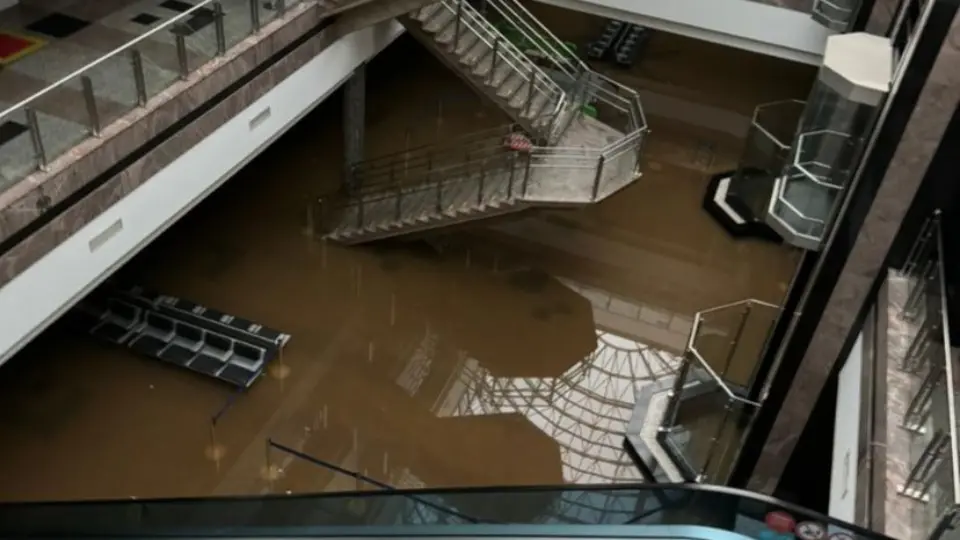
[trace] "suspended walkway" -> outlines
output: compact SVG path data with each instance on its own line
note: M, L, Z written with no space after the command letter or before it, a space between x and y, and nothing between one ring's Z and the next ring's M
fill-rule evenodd
M637 93L593 71L515 0L487 0L481 13L466 0L444 0L415 10L400 18L407 30L474 88L494 102L512 118L513 124L468 135L456 140L365 160L351 166L342 194L321 203L324 208L321 223L326 237L349 245L480 220L542 206L584 206L604 199L638 179L641 148L648 129Z

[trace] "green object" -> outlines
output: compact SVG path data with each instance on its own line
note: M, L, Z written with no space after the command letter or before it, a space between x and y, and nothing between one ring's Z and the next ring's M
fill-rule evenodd
M587 116L593 118L597 118L598 114L597 110L595 106L591 104L584 104L581 109L582 113Z

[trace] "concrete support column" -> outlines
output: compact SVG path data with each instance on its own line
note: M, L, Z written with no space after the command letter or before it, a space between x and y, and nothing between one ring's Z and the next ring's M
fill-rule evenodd
M343 101L344 105L343 117L344 135L344 178L346 182L353 182L351 173L353 166L364 158L365 120L366 80L366 64L358 67L344 85Z

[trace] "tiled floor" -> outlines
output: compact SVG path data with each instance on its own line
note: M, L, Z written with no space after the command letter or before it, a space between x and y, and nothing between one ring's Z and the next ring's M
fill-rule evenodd
M26 124L22 109L2 117L2 111L128 43L135 38L177 16L200 0L23 0L17 6L0 12L0 30L43 39L46 45L0 69L0 122L14 122L22 126ZM56 157L88 134L91 122L83 96L81 79L75 77L32 104L39 114L38 121L46 155L50 158ZM84 73L91 80L101 124L106 124L132 109L138 103L130 55L124 53L109 58ZM137 47L141 54L147 95L153 96L177 79L179 71L174 32L164 29L141 41ZM184 30L188 69L194 69L216 54L216 39L211 10L201 7L187 22L190 29ZM36 168L36 155L29 133L22 133L11 141L0 141L0 190ZM222 0L226 44L228 48L248 35L252 28L249 0ZM275 16L275 11L261 5L261 21L266 24Z
M340 181L342 109L334 96L124 270L143 284L261 322L294 335L280 362L233 405L212 432L209 418L233 396L229 390L198 376L99 345L62 329L51 330L0 370L0 440L0 499L189 496L242 493L327 491L370 487L264 447L267 438L400 487L636 481L640 475L619 446L637 391L675 372L695 311L748 296L776 302L786 290L796 255L780 245L732 240L699 208L709 171L735 163L740 141L726 133L660 116L646 151L645 176L634 186L585 211L549 211L497 223L489 230L471 229L433 240L440 253L419 244L346 247L319 243L304 236L308 201ZM370 156L398 150L398 140L415 145L506 122L502 112L480 103L473 92L415 42L405 37L370 64L366 145ZM730 106L692 98L697 88L723 88L724 79L705 76L691 90L679 76L663 77L660 84L684 89L666 97L731 113ZM755 73L755 84L771 89L791 75L789 65L766 74ZM698 55L676 54L671 61L699 72Z

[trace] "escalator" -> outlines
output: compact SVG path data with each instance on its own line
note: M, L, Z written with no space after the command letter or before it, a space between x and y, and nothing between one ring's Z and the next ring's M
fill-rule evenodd
M381 490L316 494L220 498L0 504L0 536L5 538L154 537L372 537L463 536L639 538L715 539L810 538L827 540L884 539L888 537L775 499L737 489L699 485L574 485L536 487L399 490L377 483ZM353 474L316 460L315 465L334 469L338 474Z

